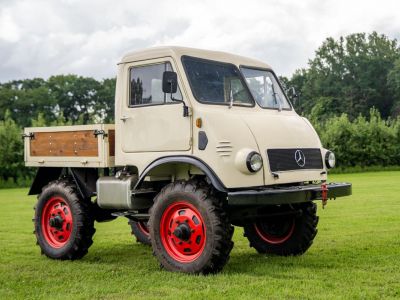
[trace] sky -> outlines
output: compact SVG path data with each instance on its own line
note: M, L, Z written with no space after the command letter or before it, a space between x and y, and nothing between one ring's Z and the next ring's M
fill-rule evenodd
M351 33L376 31L392 38L400 39L400 0L365 1L319 0L288 1L284 0L155 0L8 0L0 0L0 83L12 80L38 77L47 78L52 75L63 74L74 74L93 77L97 79L109 78L116 75L116 65L125 52L149 47L164 45L175 45L231 52L263 60L272 66L279 75L290 76L297 69L306 67L309 59L313 58L315 51L327 37L337 38Z

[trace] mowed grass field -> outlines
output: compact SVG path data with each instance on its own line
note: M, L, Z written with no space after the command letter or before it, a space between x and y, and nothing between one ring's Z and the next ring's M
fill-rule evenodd
M318 203L319 231L313 245L305 255L298 257L279 257L259 255L249 246L241 228L235 228L234 240L235 245L231 253L231 258L222 273L210 276L194 276L171 273L161 270L150 248L133 241L126 219L121 218L115 221L96 225L97 231L88 255L79 261L53 261L41 255L33 234L32 209L37 197L27 197L27 189L0 190L0 299L25 299L32 298L55 299L139 299L210 299L262 299L308 299L347 299L364 298L369 299L400 298L400 172L379 172L371 173L335 175L330 177L330 181L348 181L353 183L353 196L329 202L324 211Z

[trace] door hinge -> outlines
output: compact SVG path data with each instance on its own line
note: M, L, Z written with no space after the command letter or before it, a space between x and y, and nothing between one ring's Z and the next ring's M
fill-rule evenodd
M193 146L193 138L192 136L189 140L189 145L192 146Z

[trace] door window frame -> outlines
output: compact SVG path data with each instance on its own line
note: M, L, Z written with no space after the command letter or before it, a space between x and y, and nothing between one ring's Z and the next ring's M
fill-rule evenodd
M172 70L177 73L178 77L178 88L182 96L183 102L185 98L184 96L184 92L182 83L178 72L174 62L171 57L160 57L162 58L157 58L149 60L132 62L126 64L126 68L124 68L126 77L125 81L128 86L127 91L125 96L126 98L125 102L125 107L129 109L134 108L148 107L166 105L174 105L178 104L182 105L181 102L177 102L175 101L159 103L144 104L130 105L131 89L131 69L140 67L144 67L154 65L170 63ZM185 100L186 106L187 104Z

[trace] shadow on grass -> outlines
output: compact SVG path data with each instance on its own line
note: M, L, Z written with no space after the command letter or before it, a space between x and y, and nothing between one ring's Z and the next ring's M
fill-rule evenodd
M108 243L110 244L99 243L99 245L90 249L88 255L84 259L86 262L102 264L123 264L129 265L133 267L137 264L143 264L143 261L147 261L153 260L152 250L150 246L145 245L137 243L132 243L132 245L125 243Z
M235 253L233 251L229 261L223 270L222 274L228 275L241 274L247 274L253 276L266 276L286 278L293 277L292 271L299 268L315 270L333 267L320 261L314 256L284 257L269 255L263 255L249 252ZM102 243L90 251L83 261L90 264L98 264L100 266L122 267L132 269L161 270L157 260L152 254L152 248L138 243L132 243L132 245L124 243L116 243L108 244Z

